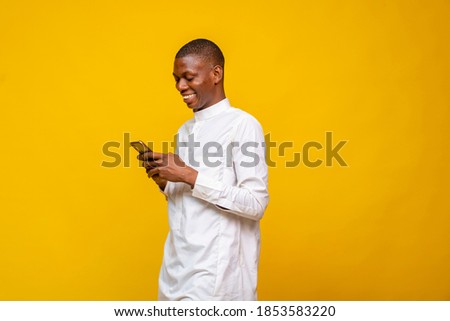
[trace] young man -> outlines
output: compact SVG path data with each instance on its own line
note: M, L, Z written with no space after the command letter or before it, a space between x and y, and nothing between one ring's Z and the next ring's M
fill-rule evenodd
M259 221L263 215L269 200L267 184L268 173L265 158L265 150L263 130L255 118L242 110L231 107L224 91L224 57L218 46L207 39L197 39L186 44L180 49L175 58L173 75L183 100L194 113L194 117L181 126L178 132L177 154L148 152L139 157L144 160L148 175L156 182L167 197L170 229L165 246L159 282L159 300L256 300L257 274L260 246L260 232Z

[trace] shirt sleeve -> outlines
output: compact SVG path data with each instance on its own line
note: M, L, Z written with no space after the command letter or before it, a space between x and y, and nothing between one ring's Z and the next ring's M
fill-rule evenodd
M236 144L232 154L232 162L237 184L233 186L211 178L199 171L192 193L193 196L204 200L213 204L222 210L253 220L257 221L261 219L268 204L269 199L268 188L268 171L265 159L265 148L263 131L257 120L250 116L237 126L236 133L232 141Z

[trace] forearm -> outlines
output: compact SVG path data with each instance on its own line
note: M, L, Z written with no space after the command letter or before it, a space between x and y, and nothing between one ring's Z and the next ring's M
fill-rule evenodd
M197 198L204 200L214 205L223 210L252 220L257 221L261 219L267 206L269 198L266 184L263 179L257 178L248 179L237 186L228 185L210 178L202 174L198 174L192 195Z

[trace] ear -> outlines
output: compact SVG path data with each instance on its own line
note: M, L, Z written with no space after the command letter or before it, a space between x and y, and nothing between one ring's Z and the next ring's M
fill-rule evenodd
M220 83L222 81L223 77L223 68L219 65L215 65L213 68L212 73L214 80L214 84L216 85Z

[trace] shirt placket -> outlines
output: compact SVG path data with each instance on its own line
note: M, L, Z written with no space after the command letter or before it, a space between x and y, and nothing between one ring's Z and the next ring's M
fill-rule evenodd
M192 135L192 139L194 143L192 147L189 151L191 159L198 163L202 161L201 159L198 159L198 155L201 155L201 153L197 151L201 150L202 146L199 135L199 132L204 123L204 121L196 121L193 126L190 134ZM200 143L200 146L196 145L196 143Z
M178 192L178 198L180 201L176 204L177 210L177 225L181 231L181 223L183 210L184 207L188 207L190 202L189 198L184 198L182 194L191 188L185 183L182 189L181 187ZM188 141L192 140L194 143L199 141L198 138L198 134L203 122L197 120L192 127L192 128L188 133L188 135L192 135L192 138L187 137ZM194 164L190 164L190 160L198 161L195 156L195 144L193 146L189 146L185 154L186 158L185 157L185 161L189 166L196 167L192 165ZM198 145L196 148L199 148Z

